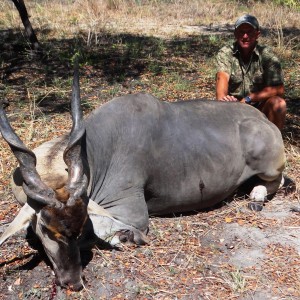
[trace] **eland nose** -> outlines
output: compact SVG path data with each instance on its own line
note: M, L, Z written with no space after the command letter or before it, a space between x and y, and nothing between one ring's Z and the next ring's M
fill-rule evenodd
M79 283L72 284L68 284L68 288L73 291L79 291L83 289L83 285L80 281Z
M81 291L79 290L83 289L83 284L82 280L75 282L74 279L64 279L62 280L58 280L56 281L57 285L61 286L62 288L69 289L73 291Z

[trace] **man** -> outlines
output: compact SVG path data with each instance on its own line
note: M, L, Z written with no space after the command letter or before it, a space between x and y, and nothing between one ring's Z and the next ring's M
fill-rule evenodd
M217 73L216 76L216 99L222 101L237 101L254 106L263 112L271 122L272 122L281 130L284 125L286 113L286 103L283 97L284 89L281 66L278 59L269 48L258 44L257 40L260 35L259 24L256 18L250 15L245 15L236 20L234 33L235 39L235 43L231 46L226 46L221 49L217 55L216 60Z

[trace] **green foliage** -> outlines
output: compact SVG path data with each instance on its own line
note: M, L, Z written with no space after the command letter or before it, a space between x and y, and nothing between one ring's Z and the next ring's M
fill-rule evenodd
M23 299L42 299L42 293L40 289L33 288L24 293Z
M268 2L271 3L273 3L277 5L285 6L290 8L294 8L298 10L300 9L300 4L299 0L269 0ZM235 0L232 2L236 2L238 3L246 6L247 7L251 6L254 2L266 2L268 1L262 0L257 1L251 0Z
M273 0L273 2L280 5L289 7L294 8L300 9L300 4L299 0Z
M114 83L111 88L111 89L108 90L108 92L109 96L113 98L114 97L118 95L120 93L121 89L121 85L118 83Z
M246 283L246 281L244 277L239 269L236 269L238 270L229 273L230 276L232 281L232 286L233 290L237 292L241 292L245 289Z
M166 80L168 83L172 85L175 91L189 91L191 88L191 83L190 81L185 79L177 72L172 72L168 74L168 78Z

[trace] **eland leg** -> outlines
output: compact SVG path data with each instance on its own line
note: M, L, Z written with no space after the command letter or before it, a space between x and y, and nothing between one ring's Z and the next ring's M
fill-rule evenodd
M248 206L251 210L257 211L261 211L263 207L264 201L265 201L267 196L276 193L278 189L280 189L284 184L284 178L282 174L280 174L275 180L271 181L263 181L258 185L255 186L252 190L249 197L251 201Z

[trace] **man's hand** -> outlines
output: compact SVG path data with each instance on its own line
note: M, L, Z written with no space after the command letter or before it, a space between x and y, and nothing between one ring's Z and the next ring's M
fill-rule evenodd
M227 95L223 97L219 100L222 101L227 101L236 102L239 100L235 97L230 95Z
M228 86L230 77L229 74L223 71L221 71L216 74L216 99L220 101L225 101L236 102L239 100L233 96L228 95Z

